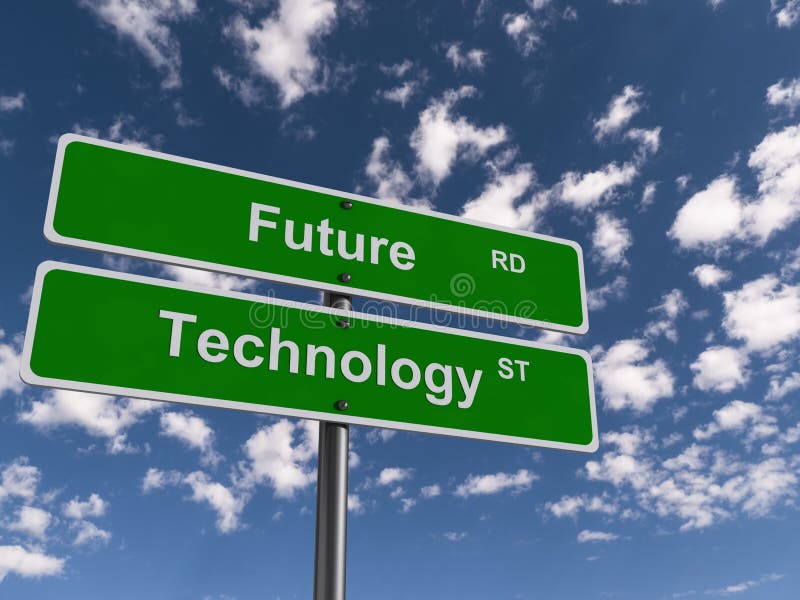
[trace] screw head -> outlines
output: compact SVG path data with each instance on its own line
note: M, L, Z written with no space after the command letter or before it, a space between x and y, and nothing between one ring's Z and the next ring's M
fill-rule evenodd
M347 401L345 400L340 400L335 403L335 408L340 411L344 411L348 409L349 406Z
M336 322L337 326L341 328L346 329L350 327L350 321L346 319L341 319Z
M340 203L341 208L348 210L352 208L353 206L352 202L349 200L345 200Z
M349 283L352 278L350 273L344 272L346 273L342 273L338 276L339 280L345 283Z

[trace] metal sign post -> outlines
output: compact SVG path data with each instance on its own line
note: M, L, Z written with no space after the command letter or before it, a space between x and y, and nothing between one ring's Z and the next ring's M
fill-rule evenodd
M319 428L314 600L345 600L349 425L373 426L583 452L597 451L598 437L591 357L583 350L351 311L351 294L581 335L589 329L581 247L575 242L497 226L76 135L64 135L59 140L44 233L49 241L76 247L326 290L323 307L54 262L45 262L37 269L20 369L22 380L34 385L318 420Z
M346 579L346 544L348 476L349 428L347 424L320 421L319 426L317 504L315 555L314 600L344 600ZM325 306L350 311L353 305L349 296L325 293ZM336 406L342 410L347 410L346 400L340 400ZM348 326L349 321L342 324Z

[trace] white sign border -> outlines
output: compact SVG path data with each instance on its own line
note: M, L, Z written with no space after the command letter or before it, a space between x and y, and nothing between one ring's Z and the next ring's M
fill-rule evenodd
M583 254L581 246L576 242L550 236L485 223L434 211L425 210L322 187L306 184L154 151L74 134L64 134L59 138L45 219L44 234L47 240L56 244L139 258L164 263L177 265L310 288L326 290L342 294L361 296L434 310L438 309L453 313L573 334L585 334L589 329ZM55 230L54 219L63 162L66 146L73 142L80 142L226 173L326 194L341 198L429 216L522 236L568 245L574 248L578 257L583 322L578 326L568 326L464 307L457 306L325 282L197 260L64 236Z
M20 369L20 378L28 384L119 396L124 396L177 403L206 406L275 415L351 424L498 442L588 453L594 453L599 445L591 355L582 350L482 333L459 330L440 326L353 312L239 292L224 291L137 275L46 260L37 268ZM579 355L584 359L587 368L592 428L592 441L587 445L559 442L441 427L352 416L342 413L328 413L255 404L195 396L42 377L34 373L30 365L44 278L52 270L62 270L218 296L305 310L345 317L352 317L387 324L503 343L512 346L523 346Z

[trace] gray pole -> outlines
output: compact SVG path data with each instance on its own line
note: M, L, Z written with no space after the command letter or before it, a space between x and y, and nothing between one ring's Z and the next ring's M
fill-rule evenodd
M348 477L349 427L345 424L320 421L319 426L317 508L314 589L314 600L345 600L345 595L347 504ZM325 293L325 304L334 308L348 310L352 308L350 296Z

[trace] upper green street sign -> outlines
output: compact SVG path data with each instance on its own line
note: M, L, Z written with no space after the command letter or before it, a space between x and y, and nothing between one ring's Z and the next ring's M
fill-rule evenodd
M572 333L586 333L588 326L582 252L577 243L528 232L488 225L438 213L150 151L74 135L64 135L59 142L45 226L45 235L52 242L170 263L387 300Z
M235 409L588 452L596 451L598 440L591 363L585 351L272 299L241 293L215 291L139 276L51 262L40 265L36 276L21 369L22 378L30 384Z

